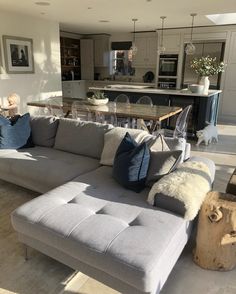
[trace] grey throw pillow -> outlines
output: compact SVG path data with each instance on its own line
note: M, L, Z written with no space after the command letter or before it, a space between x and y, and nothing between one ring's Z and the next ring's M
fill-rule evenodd
M36 145L46 147L53 147L55 140L56 135L59 121L56 117L50 116L31 116L31 120L30 122L31 126L33 143Z
M177 167L178 163L180 163L181 159L182 151L180 150L175 150L173 151L168 151L156 152L152 151L150 155L150 161L147 178L146 183L146 185L151 186L163 176L170 173L172 171Z

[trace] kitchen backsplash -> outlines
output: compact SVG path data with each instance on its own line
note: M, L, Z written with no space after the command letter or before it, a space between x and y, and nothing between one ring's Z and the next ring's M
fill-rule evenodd
M156 71L155 67L151 68L135 68L135 75L133 76L128 76L116 75L115 78L117 80L124 81L128 81L130 80L134 82L143 82L143 76L144 76L146 72L151 71L156 75ZM101 80L108 79L112 79L112 77L109 73L109 68L105 67L96 67L94 72L97 73L99 73L99 79Z

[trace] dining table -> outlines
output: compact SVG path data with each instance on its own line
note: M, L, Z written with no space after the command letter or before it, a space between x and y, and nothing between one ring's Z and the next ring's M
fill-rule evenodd
M36 101L28 102L26 106L43 107L47 107L50 101L50 107L55 108L62 108L65 117L69 117L71 112L72 104L76 101L76 106L79 110L81 104L81 111L87 111L93 114L113 115L117 117L137 119L139 122L139 124L145 128L145 121L150 121L151 123L149 130L151 133L161 125L161 122L181 112L183 108L176 106L169 106L155 105L151 106L146 104L122 103L111 101L104 105L95 105L91 104L88 100L84 99L71 98L63 97L55 97L47 99Z

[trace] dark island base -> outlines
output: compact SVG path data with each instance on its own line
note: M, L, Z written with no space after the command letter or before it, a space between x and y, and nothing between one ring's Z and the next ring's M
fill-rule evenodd
M149 94L131 92L104 90L105 93L111 102L120 94L126 94L129 98L131 103L136 103L140 97L147 95L152 99L154 105L174 106L178 106L184 108L191 104L192 106L192 111L189 118L188 127L188 138L196 139L196 131L203 129L207 124L217 124L218 111L219 103L219 93L208 97L194 96L190 96L159 94L155 94L147 93ZM162 127L172 129L175 127L177 116L174 117L162 122Z

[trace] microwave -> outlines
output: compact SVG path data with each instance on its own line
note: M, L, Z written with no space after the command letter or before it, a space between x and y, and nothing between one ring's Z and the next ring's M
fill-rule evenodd
M160 54L159 65L159 76L173 76L173 77L177 76L178 62L178 55L176 54L162 54L161 56Z

